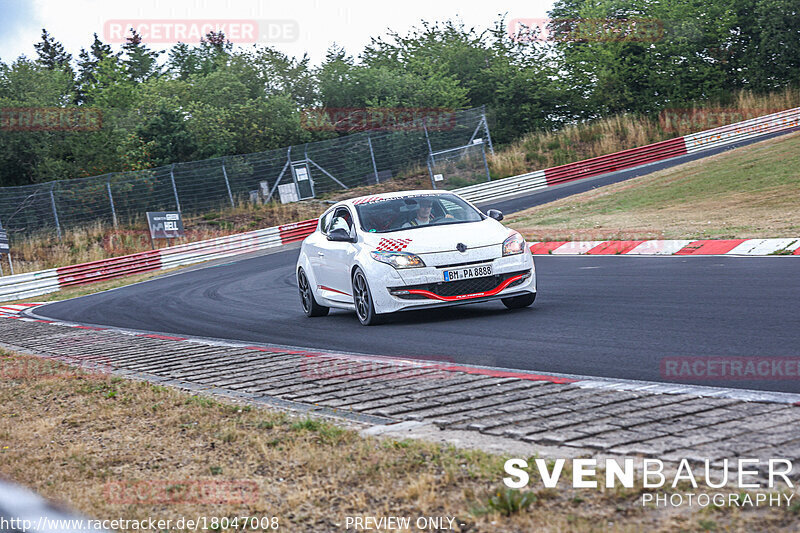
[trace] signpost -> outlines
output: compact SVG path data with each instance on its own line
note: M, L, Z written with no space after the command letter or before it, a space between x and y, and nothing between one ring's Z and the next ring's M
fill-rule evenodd
M10 253L10 247L7 232L2 228L2 224L0 224L0 257L4 254L7 255L11 274L12 276L14 273L13 266ZM0 263L0 276L4 275L2 270L2 266Z
M184 235L184 228L180 212L146 212L150 233L151 243L155 249L154 242L155 239L167 239L170 245L169 239L180 237Z

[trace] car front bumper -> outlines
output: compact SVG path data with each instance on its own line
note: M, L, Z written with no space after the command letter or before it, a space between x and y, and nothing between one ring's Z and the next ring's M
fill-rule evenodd
M390 313L396 311L465 304L523 295L536 292L536 276L532 256L528 250L520 254L498 258L479 262L492 264L493 276L452 282L443 282L443 271L454 268L454 265L408 269L402 269L383 277L384 282L370 287L377 313Z

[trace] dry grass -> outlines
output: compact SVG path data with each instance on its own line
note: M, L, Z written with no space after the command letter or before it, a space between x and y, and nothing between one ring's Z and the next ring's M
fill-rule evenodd
M795 133L608 186L519 212L508 217L508 224L522 232L530 240L588 240L665 238L674 239L800 237L800 212L797 208L797 199L800 186L800 134Z
M356 431L327 422L199 397L146 383L99 376L60 378L16 374L0 381L0 473L96 518L165 519L242 515L279 517L282 531L343 531L346 516L456 516L458 532L578 531L705 531L709 522L721 530L752 531L783 531L798 524L798 511L785 508L732 509L658 508L641 507L641 487L614 491L572 489L567 479L558 490L540 489L531 508L508 517L496 512L477 512L501 485L503 457L416 441L383 440L360 437ZM184 488L186 482L204 482L208 488L219 482L247 482L246 503L205 503L179 500L177 491L151 495L144 487ZM0 352L2 368L33 368L28 357ZM130 491L119 492L119 483L140 488L144 503L119 503L132 496Z
M495 178L506 177L608 154L680 136L737 121L733 114L718 114L714 116L719 120L720 124L677 122L671 127L666 127L657 119L628 115L615 116L570 126L555 132L542 132L532 133L504 148L489 158L490 171ZM800 106L800 91L789 89L781 92L760 96L744 91L737 93L730 103L711 102L699 108L722 108L741 111L746 118L780 110Z

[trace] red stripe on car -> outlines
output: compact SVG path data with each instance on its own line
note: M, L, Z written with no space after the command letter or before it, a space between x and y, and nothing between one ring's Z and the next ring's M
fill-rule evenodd
M493 290L454 296L441 296L429 291L418 289L412 289L408 290L408 293L422 295L428 298L444 301L458 301L496 295L512 283L524 277L527 274L521 274L506 280Z

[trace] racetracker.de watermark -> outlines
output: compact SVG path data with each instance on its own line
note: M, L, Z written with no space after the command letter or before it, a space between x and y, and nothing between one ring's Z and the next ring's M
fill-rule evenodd
M660 41L664 36L664 26L661 20L653 18L643 18L636 17L624 19L610 18L516 18L509 22L507 30L509 38L516 42L655 42Z
M301 111L301 125L306 129L314 131L334 131L347 132L370 131L441 131L448 131L454 129L456 122L455 110L448 108L398 107L396 108L306 108Z
M800 380L800 357L772 357L720 356L701 357L666 357L661 359L660 366L660 373L662 378L668 380L684 380L705 381L728 380Z
M659 124L664 131L674 132L693 131L700 131L737 123L747 120L784 111L782 108L669 108L661 111L659 115Z
M143 504L147 505L170 504L246 504L255 503L259 496L259 486L255 481L249 480L224 481L208 480L146 480L138 481L124 480L107 482L104 488L105 500L110 504Z
M112 43L125 43L131 35L131 29L135 30L145 43L178 43L197 44L211 32L224 34L226 40L236 44L273 43L286 43L298 41L300 34L299 24L296 20L284 19L270 19L266 20L244 19L115 19L104 22L103 34L106 41Z
M96 131L102 128L102 110L94 108L72 107L5 107L0 109L0 130L7 131Z

